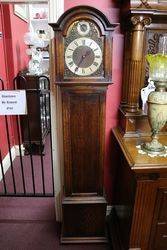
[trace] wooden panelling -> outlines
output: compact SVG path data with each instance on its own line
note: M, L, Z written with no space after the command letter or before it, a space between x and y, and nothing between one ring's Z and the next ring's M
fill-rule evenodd
M106 206L102 203L97 205L98 204L91 204L91 206L88 202L88 204L73 204L63 205L63 209L64 219L66 222L63 226L63 231L62 236L69 237L73 237L75 234L75 237L86 237L91 237L95 235L97 236L95 237L105 237L105 218L101 215L105 213Z
M103 121L105 102L105 88L100 88L93 92L91 88L84 89L79 87L77 88L62 88L63 122L64 126L63 130L64 134L64 151L66 152L65 157L65 182L66 184L65 189L66 195L77 195L81 193L103 194L103 181L101 177L102 176L103 158L103 146L104 128Z
M154 212L154 217L153 217L151 234L150 241L149 250L166 250L167 242L167 188L160 187L158 190L157 195L156 204ZM167 187L167 179L163 179L163 181L160 181L160 186L164 186L164 183Z
M155 181L139 181L137 185L137 187L136 198L134 207L133 220L131 228L130 247L132 248L139 247L143 250L148 248L148 245L150 233L152 222L153 215L156 198L157 184Z
M154 244L152 249L157 250L166 250L167 246L167 223L163 224L159 224L158 223L157 228L154 240Z
M161 199L160 203L161 201L161 205L160 207L158 221L163 222L165 222L163 221L167 222L167 189L160 189L161 191Z

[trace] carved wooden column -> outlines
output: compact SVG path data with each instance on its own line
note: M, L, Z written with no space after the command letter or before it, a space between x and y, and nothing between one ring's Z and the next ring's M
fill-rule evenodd
M144 56L145 52L145 34L146 26L148 27L151 23L151 19L149 15L143 14L138 14L134 13L130 18L128 23L127 19L123 22L126 23L125 40L124 68L123 86L121 106L120 107L120 126L123 133L125 137L139 136L138 135L137 131L144 127L148 131L150 130L146 115L142 113L142 111L139 107L139 98L141 89L144 85L145 71L144 66L145 68L145 62L144 64L145 58Z
M135 15L131 17L131 21L133 26L132 33L132 38L131 47L132 45L131 52L131 56L129 68L129 73L127 97L127 106L126 111L131 112L135 112L135 113L139 111L139 101L140 89L143 87L144 83L142 72L142 64L144 48L144 29L145 25L150 25L151 23L151 18L147 16L141 15Z
M124 60L123 75L122 92L121 103L121 107L126 107L128 98L127 99L128 93L128 88L129 78L130 66L131 50L131 44L132 38L131 40L132 33L131 31L127 31L125 35L124 50Z

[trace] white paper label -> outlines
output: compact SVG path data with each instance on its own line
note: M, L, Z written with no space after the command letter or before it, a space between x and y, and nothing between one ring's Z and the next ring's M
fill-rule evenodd
M0 115L23 115L27 114L27 108L26 95L26 91L24 90L13 90L11 91L5 90L1 91L0 92Z

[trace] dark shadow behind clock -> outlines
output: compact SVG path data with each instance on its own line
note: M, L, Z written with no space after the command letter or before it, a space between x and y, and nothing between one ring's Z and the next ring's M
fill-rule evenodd
M63 215L61 241L63 243L87 243L106 242L105 231L106 200L104 196L103 174L104 164L104 142L105 120L105 112L106 94L107 86L112 83L112 36L114 28L117 24L111 24L103 13L94 8L86 6L78 6L67 11L60 17L57 23L50 24L55 32L54 41L54 65L52 65L55 73L52 77L53 81L60 96L59 110L62 115L63 144L64 166L63 171L64 175L63 180L63 188L62 207ZM82 68L87 67L87 75L83 72L77 75L75 69L71 70L68 63L72 62L65 59L65 54L71 42L84 36L88 42L91 38L100 48L99 53L102 53L102 60L96 61L97 54L93 51L94 58L90 57L90 63L88 57L85 59L81 53L85 53L80 47L78 50L79 64L80 72L82 72ZM89 67L93 67L93 62L97 62L91 75ZM78 26L80 22L83 26L81 32ZM67 55L73 57L73 50L72 53ZM75 64L77 60L71 61ZM92 47L92 51L97 49ZM84 64L83 60L86 60Z

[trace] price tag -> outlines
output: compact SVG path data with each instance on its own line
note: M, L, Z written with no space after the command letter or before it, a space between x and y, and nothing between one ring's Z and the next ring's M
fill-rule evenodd
M1 91L0 92L0 115L23 115L27 114L27 106L26 95L26 91L24 90L13 90L11 91L5 90Z

